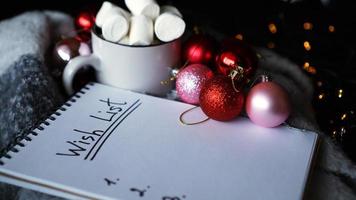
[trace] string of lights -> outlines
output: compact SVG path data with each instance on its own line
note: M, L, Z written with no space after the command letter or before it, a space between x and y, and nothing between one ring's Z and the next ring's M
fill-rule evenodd
M337 20L327 20L323 19L323 15L311 22L309 15L306 15L305 20L298 16L298 20L290 19L293 17L287 16L286 11L278 14L275 20L271 20L264 25L265 29L264 39L256 40L256 35L251 34L251 30L247 29L246 32L240 31L235 35L235 38L246 41L253 44L266 47L290 58L299 65L312 80L314 83L315 90L313 104L318 122L321 130L331 137L336 144L340 145L351 158L356 161L356 81L355 74L356 56L352 53L356 51L356 46L346 38L345 30L345 22L341 23ZM338 33L337 24L342 24L340 33ZM298 21L297 24L292 22Z

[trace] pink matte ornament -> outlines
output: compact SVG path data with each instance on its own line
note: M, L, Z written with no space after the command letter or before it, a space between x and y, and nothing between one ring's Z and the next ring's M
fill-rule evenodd
M194 104L199 104L199 97L201 89L206 80L211 79L209 78L213 77L213 73L211 69L210 70L207 66L200 64L191 64L181 70L178 74L176 80L176 87L177 93L180 99L185 102L187 103Z
M261 126L266 127L275 127L283 123L287 119L289 115L291 110L290 101L289 97L286 91L279 85L277 83L266 80L266 77L263 77L263 81L253 87L250 91L246 100L246 111L248 116L252 122Z

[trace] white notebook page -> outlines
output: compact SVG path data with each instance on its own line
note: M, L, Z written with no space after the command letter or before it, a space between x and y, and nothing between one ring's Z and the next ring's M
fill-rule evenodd
M29 135L33 141L23 141L25 147L17 147L18 153L8 152L12 159L2 158L4 165L0 166L0 180L11 183L65 197L109 199L142 200L193 200L202 199L206 200L267 199L301 199L303 194L317 140L317 134L284 126L276 128L265 128L255 125L247 119L242 117L230 122L220 122L212 120L193 126L182 125L179 121L179 115L193 105L190 105L122 90L99 84L95 84L84 90L85 94L77 93L81 96L65 111L59 111L61 116L52 115L56 120L47 120L50 124L42 130L35 129L38 136ZM203 119L203 115L196 114L194 120Z

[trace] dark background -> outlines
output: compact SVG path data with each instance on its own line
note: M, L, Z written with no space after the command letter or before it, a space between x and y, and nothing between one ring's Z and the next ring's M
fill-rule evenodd
M298 64L315 83L315 97L313 103L320 127L327 134L356 162L356 6L353 1L331 0L317 0L305 1L299 0L287 1L278 0L258 1L251 0L239 1L229 1L225 0L213 1L194 0L189 1L179 0L172 1L158 0L159 5L168 3L174 5L181 10L190 30L195 25L208 32L212 30L231 36L242 33L244 41L253 45L266 47L270 48ZM70 14L75 18L82 12L91 12L95 14L103 1L87 0L57 1L12 0L6 2L6 7L3 3L0 9L0 19L5 19L25 11L46 9L63 11ZM306 30L302 27L305 22L310 22L314 27L310 30ZM268 28L268 24L274 24L277 28L277 32L273 34ZM312 48L308 52L303 45L304 41L309 41ZM124 1L113 1L115 4L125 7ZM310 63L310 67L304 66L306 62ZM334 27L334 31L330 31L330 27Z

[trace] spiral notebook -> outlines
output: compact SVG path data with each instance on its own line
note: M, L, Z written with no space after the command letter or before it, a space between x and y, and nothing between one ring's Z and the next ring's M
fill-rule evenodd
M5 156L0 159L0 181L71 199L110 199L133 200L203 200L270 199L302 199L317 144L317 134L284 126L276 128L265 128L254 125L246 118L241 117L231 122L220 122L212 120L193 126L187 126L180 123L179 118L181 113L192 107L192 105L131 92L95 83L88 85L75 95L40 126L34 130ZM205 117L198 108L186 115L186 120L198 120Z

